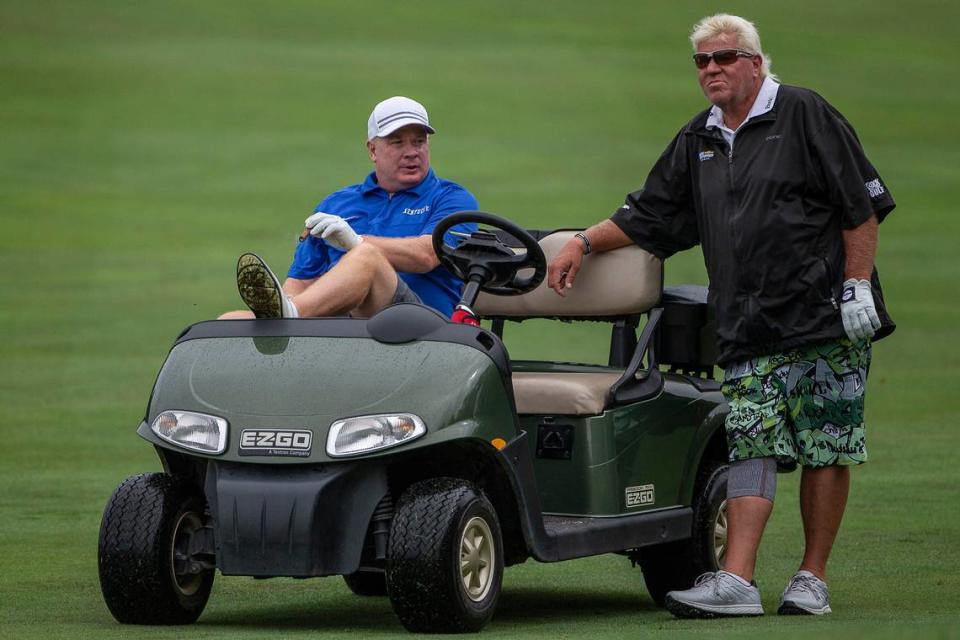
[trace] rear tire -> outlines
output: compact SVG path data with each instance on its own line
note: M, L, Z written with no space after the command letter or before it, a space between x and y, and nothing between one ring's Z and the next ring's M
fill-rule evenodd
M105 508L100 531L98 561L102 594L111 613L120 623L154 625L188 624L196 621L207 603L214 578L214 568L201 569L189 561L189 548L191 536L206 524L205 500L194 487L183 481L165 474L153 473L130 477L118 487Z
M387 596L387 590L385 573L381 572L357 570L359 571L343 576L345 583L354 595L365 596Z
M415 483L404 492L397 505L391 526L386 571L387 588L393 608L405 628L414 632L439 633L478 632L494 614L501 588L504 561L501 531L496 511L481 491L469 482L452 478L438 478Z
M706 467L701 473L693 498L693 535L687 539L641 549L640 563L647 589L656 604L662 608L667 591L689 589L701 573L717 571L722 565L722 560L726 550L726 497L728 464L713 464Z

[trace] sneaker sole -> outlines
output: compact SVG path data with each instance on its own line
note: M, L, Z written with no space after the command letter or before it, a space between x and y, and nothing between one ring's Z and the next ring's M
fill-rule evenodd
M279 287L279 282L266 265L259 257L253 254L245 254L240 257L237 266L237 284L239 293L244 302L254 313L257 318L282 318L282 304Z
M758 617L764 614L761 605L731 605L709 609L696 607L690 604L679 601L668 595L665 600L665 608L676 617L691 619L708 619L726 617Z
M819 610L811 610L800 606L792 602L783 602L778 609L778 615L822 615L833 612L832 611L829 605Z

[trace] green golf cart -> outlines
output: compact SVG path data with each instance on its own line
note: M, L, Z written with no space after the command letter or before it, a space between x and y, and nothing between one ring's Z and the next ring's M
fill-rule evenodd
M190 326L177 338L158 376L137 434L155 446L164 471L128 477L116 490L104 510L99 541L99 574L104 599L117 621L134 624L179 624L195 622L205 607L215 575L316 577L341 575L356 595L387 596L402 625L418 633L479 631L495 613L505 567L529 560L549 563L612 552L641 567L650 596L661 605L667 590L687 587L700 572L716 569L725 545L726 446L723 425L726 407L713 374L713 332L703 287L663 288L662 262L635 246L586 256L575 287L563 298L542 283L547 261L575 231L530 232L491 214L467 212L448 217L433 235L440 261L465 282L461 304L489 322L491 328L455 323L423 305L396 304L367 319L339 318L208 321ZM502 339L510 323L534 318L610 323L611 337L606 365L512 360ZM442 240L449 229L469 221L480 227L453 247Z

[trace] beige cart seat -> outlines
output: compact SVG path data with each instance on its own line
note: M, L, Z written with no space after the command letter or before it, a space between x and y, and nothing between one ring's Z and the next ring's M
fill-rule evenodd
M563 298L547 287L546 280L534 290L519 296L497 296L481 293L475 304L474 311L484 318L544 318L605 320L614 321L619 318L646 312L659 302L662 288L662 264L660 259L633 245L613 251L585 256L573 288ZM602 413L606 405L610 388L622 375L608 370L593 372L514 372L513 385L517 411L521 414L593 415ZM548 263L577 231L570 230L554 232L539 241Z

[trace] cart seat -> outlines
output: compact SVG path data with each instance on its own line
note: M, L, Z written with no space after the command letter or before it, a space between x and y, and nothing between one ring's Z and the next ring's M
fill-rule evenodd
M516 296L502 296L480 293L474 305L474 311L484 318L526 319L533 318L555 318L565 320L596 320L613 322L625 316L640 314L649 310L659 302L662 290L662 261L634 244L614 251L585 255L573 288L562 297L547 286L546 278L535 290ZM549 263L578 230L561 230L546 235L538 241Z
M515 372L512 377L515 400L518 414L582 415L600 415L607 405L609 389L623 374L616 372L578 373L552 372Z
M585 256L573 288L563 298L547 287L546 280L533 291L517 296L498 296L480 293L473 310L483 318L519 320L531 318L553 318L563 320L588 320L614 322L631 317L635 319L659 303L662 290L662 261L634 244L617 250ZM518 414L599 415L610 404L610 387L621 377L620 373L605 370L594 372L514 372L513 377L514 394ZM548 263L578 230L561 230L544 235L539 241ZM628 361L636 343L635 336L624 357Z

